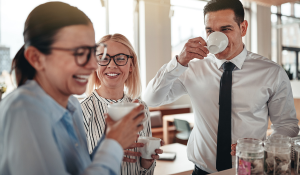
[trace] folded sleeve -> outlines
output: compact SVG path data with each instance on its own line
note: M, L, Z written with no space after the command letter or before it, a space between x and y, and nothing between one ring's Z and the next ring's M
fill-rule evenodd
M268 103L269 113L270 119L272 123L272 124L271 128L274 130L273 134L277 134L286 135L292 137L293 137L297 136L299 131L298 122L299 122L296 116L296 112L290 82L285 72L281 67L278 74L278 76L277 81L275 86L275 90Z
M176 57L174 57L169 63L164 65L158 72L154 78L150 81L143 96L143 100L150 106L153 107L174 102L176 100L183 95L187 93L186 89L182 83L179 79L180 76L184 74L184 73L188 68L178 63Z

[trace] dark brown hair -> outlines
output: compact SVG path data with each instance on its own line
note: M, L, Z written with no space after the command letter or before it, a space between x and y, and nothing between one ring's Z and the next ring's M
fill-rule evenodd
M11 71L15 70L17 85L20 86L24 84L28 79L33 79L37 71L29 64L24 55L25 49L29 46L33 46L41 52L45 54L50 54L51 52L50 46L55 42L55 37L59 30L64 27L72 25L81 25L79 24L87 25L91 22L89 18L79 9L68 4L60 2L48 2L38 6L33 10L31 12L27 18L25 23L23 35L24 37L24 43L25 43L17 53L13 60L12 65L12 69Z
M242 3L241 4L240 0L212 0L208 2L204 8L204 18L206 14L210 12L214 12L222 10L226 10L228 9L233 10L235 15L235 19L234 19L237 23L239 27L240 25L244 20L245 13L244 10Z

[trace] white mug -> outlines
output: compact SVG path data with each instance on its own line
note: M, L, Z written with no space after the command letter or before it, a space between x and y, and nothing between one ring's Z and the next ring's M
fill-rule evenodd
M124 117L125 116L132 111L135 107L139 106L139 103L112 103L114 104L109 104L108 107L108 113L112 120L117 121Z
M224 33L220 32L214 32L209 35L207 40L207 44L206 48L208 49L210 53L215 54L217 54L225 50L228 45L228 38Z
M144 143L144 147L138 147L138 152L141 152L142 156L141 157L145 159L154 159L150 156L153 154L155 155L156 154L155 150L160 148L161 144L161 140L160 138L150 137L146 137L140 136L138 139L137 143Z

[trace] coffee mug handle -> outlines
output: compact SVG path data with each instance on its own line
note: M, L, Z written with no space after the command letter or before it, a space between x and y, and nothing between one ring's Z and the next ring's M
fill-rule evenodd
M203 46L206 48L209 50L208 47L209 46Z

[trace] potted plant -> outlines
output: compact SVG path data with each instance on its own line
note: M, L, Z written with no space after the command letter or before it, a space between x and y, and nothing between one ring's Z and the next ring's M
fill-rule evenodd
M6 92L6 88L7 88L5 83L0 83L0 102L2 98L2 94Z
M289 64L289 69L285 69L283 65L282 66L283 68L287 74L290 80L293 80L293 74L290 70L291 66Z

